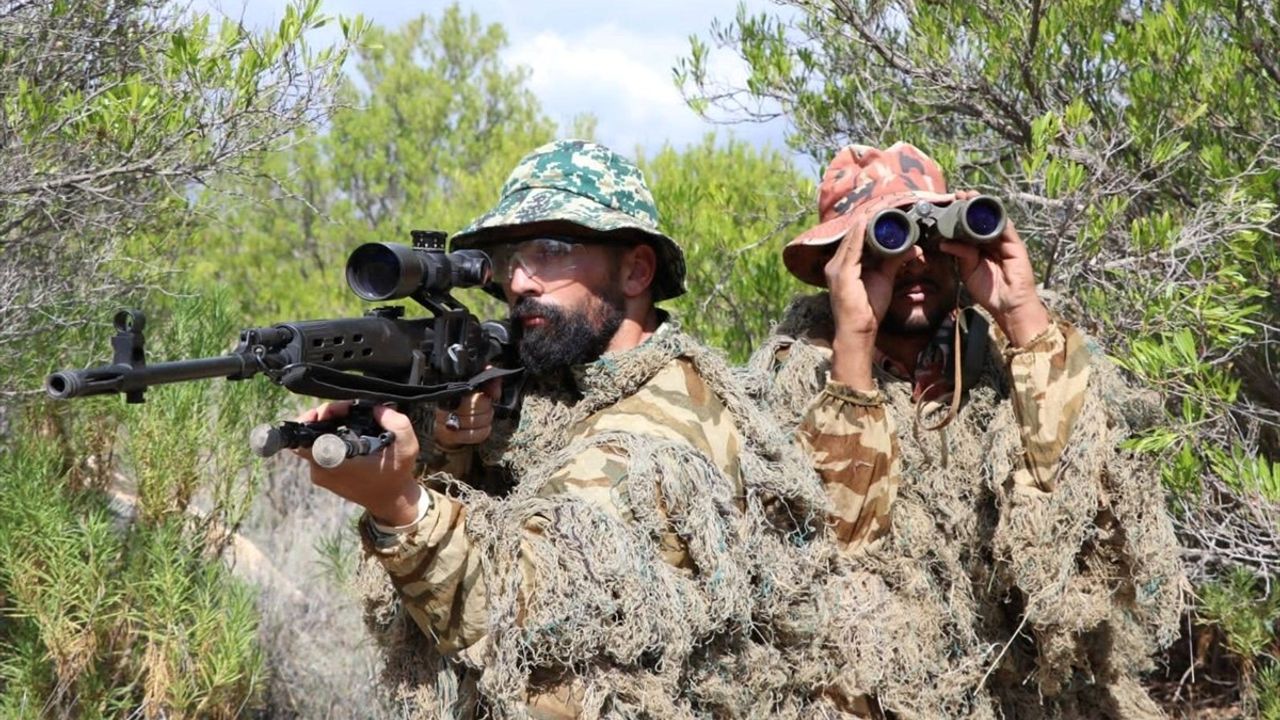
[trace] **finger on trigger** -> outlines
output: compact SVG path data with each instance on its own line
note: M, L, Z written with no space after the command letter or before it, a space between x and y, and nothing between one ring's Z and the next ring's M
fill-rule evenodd
M484 411L492 406L491 400L487 393L483 392L477 392L468 396L463 403L459 406L458 411L473 414Z
M457 415L457 427L450 428L455 431L473 429L486 426L492 424L494 413L492 407L488 407L472 413L463 414Z
M469 416L470 422L467 424L471 427L480 427L492 424L494 416L494 411L491 406L482 411Z

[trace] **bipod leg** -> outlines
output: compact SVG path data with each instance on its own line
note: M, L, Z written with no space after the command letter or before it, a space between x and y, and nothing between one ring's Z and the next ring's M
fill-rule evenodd
M394 440L394 434L378 425L372 414L373 405L358 401L352 406L348 415L341 420L342 425L331 432L316 438L312 446L313 457L317 464L326 468L335 468L348 458L373 454L390 445Z
M249 442L252 452L259 457L267 458L284 449L301 448L310 448L319 437L338 431L339 425L334 421L319 421L307 423L288 421L284 421L277 425L265 423L254 427L249 434Z

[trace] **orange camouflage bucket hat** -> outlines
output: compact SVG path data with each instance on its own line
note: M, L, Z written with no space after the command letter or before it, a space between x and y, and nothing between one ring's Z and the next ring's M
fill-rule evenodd
M850 145L840 150L828 166L819 185L819 224L793 239L783 250L784 263L792 275L809 284L825 288L826 282L824 268L839 242L852 232L861 236L868 222L880 210L910 206L920 199L936 204L953 202L956 196L948 193L940 168L934 160L911 144L899 142L884 150L864 145Z

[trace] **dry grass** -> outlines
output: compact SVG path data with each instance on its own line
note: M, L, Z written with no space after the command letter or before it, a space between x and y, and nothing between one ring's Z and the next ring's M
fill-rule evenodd
M362 621L361 609L341 568L332 565L332 555L322 549L335 538L345 538L351 544L337 547L338 555L353 570L359 551L351 525L355 510L335 496L312 487L297 459L282 456L270 463L267 483L241 534L258 549L270 568L237 565L235 572L249 578L260 588L259 609L262 614L261 637L269 674L264 714L273 718L392 718L392 707L377 681L378 657Z

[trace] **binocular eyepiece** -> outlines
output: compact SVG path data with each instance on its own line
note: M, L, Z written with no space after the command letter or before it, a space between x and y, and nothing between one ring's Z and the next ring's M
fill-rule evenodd
M923 200L917 202L908 209L888 208L877 213L866 228L865 246L884 256L898 255L907 251L920 240L922 232L933 232L944 239L979 244L990 242L1002 234L1007 220L1004 208L1000 200L993 196L981 195L967 200L958 200L947 205L935 205Z
M346 267L347 282L353 292L365 300L384 301L412 296L418 293L443 293L455 288L478 287L489 283L492 276L491 261L482 250L461 250L450 253L444 251L444 233L412 231L413 247L390 243L365 243L350 253Z

